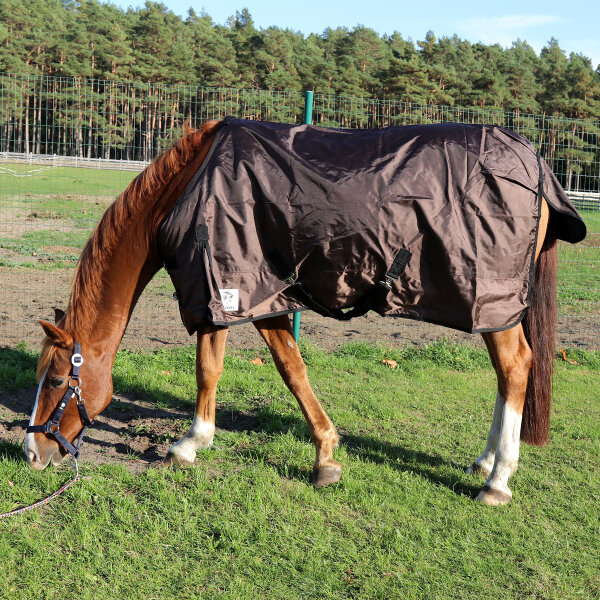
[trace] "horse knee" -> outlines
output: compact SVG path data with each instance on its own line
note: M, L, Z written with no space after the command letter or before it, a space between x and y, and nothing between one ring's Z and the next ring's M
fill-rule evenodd
M200 366L197 371L197 377L198 387L216 387L217 384L223 372L223 365L219 366Z

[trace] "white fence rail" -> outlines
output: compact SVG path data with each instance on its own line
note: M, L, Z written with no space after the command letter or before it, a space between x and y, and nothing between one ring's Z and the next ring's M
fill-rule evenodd
M573 203L578 209L593 210L600 210L600 193L593 192L567 191L567 194Z
M128 171L142 171L150 162L138 161L133 161L110 159L90 158L71 156L33 154L29 153L0 152L0 162L15 163L37 165L44 167L80 167L98 169L110 169ZM28 175L20 173L16 175L23 176Z

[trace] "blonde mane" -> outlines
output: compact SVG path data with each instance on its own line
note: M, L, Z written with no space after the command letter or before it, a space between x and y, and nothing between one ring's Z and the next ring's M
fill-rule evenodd
M155 212L156 204L161 201L164 189L173 178L186 167L218 127L219 121L210 121L205 123L197 130L192 130L186 125L186 134L171 147L158 156L146 169L135 178L106 211L83 250L73 277L70 297L64 329L87 336L97 319L97 306L100 299L103 284L102 275L108 267L113 252L116 246L129 231L132 223L137 222L147 214Z

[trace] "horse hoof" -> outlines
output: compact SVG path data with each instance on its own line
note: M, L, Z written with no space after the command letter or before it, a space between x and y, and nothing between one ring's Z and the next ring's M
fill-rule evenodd
M340 480L342 474L342 470L341 466L332 466L328 465L328 466L317 467L313 468L313 477L312 482L315 487L322 487L336 483Z
M492 489L487 486L485 486L482 490L477 497L477 500L482 503L489 506L498 506L503 505L507 503L511 500L512 495L508 493L498 490Z
M466 468L466 473L471 475L480 476L485 480L489 477L490 473L488 469L477 463L473 463L467 470Z
M178 456L171 452L169 452L164 459L163 462L166 466L175 467L187 467L192 466L195 462L182 457Z

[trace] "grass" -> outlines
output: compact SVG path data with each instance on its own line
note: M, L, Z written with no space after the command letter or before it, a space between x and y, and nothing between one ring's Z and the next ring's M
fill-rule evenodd
M344 438L335 456L346 468L340 485L319 490L308 484L314 450L298 409L263 350L229 353L219 389L217 425L234 412L255 423L250 431L218 431L214 449L200 453L197 466L183 471L152 469L136 475L117 465L84 468L92 480L77 485L45 509L0 523L0 554L4 578L0 598L157 598L297 599L304 598L418 599L584 599L600 597L597 543L600 526L600 354L572 352L558 364L551 440L547 448L522 447L521 466L512 480L513 502L494 510L472 501L481 483L463 472L483 448L494 401L494 375L484 350L441 343L415 350L393 350L356 343L331 354L314 347L303 348L314 388ZM194 396L194 348L180 348L151 354L119 353L114 371L116 390L163 407ZM39 473L25 468L19 447L5 443L0 448L0 512L54 491L69 475L52 469ZM33 382L33 355L22 348L0 357L0 386L12 387ZM396 370L384 366L383 358L399 361ZM263 367L248 362L258 354L266 361ZM20 383L11 383L11 373L24 372ZM3 374L7 362L17 369Z
M74 266L84 245L98 221L109 205L135 176L135 172L126 171L61 167L42 167L35 165L3 163L0 172L0 212L5 222L0 235L0 248L9 251L8 255L0 259L0 266L28 269L50 270Z
M588 235L582 243L575 245L560 243L559 248L558 296L561 313L578 315L583 314L598 314L598 307L600 299L600 215L597 211L582 211L582 216L587 224Z
M111 169L92 169L77 167L43 167L39 165L29 165L21 163L6 163L2 162L0 172L0 200L4 201L11 198L36 196L62 198L66 200L70 197L91 196L117 196L138 173L131 171L122 171Z

